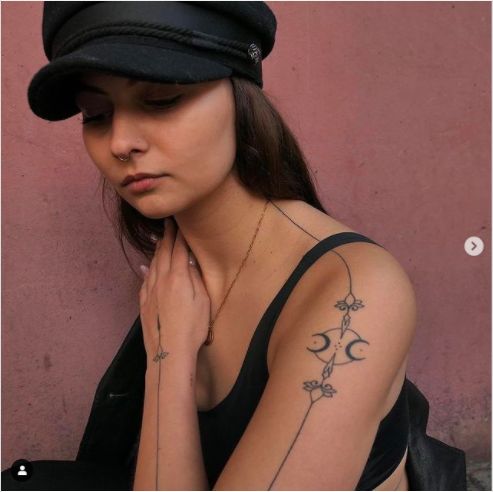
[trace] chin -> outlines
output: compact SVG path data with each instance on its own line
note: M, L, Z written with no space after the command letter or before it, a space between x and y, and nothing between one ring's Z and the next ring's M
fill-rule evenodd
M139 213L143 216L149 219L163 219L170 215L169 212L168 207L164 208L165 207L153 206L138 206L137 204L125 199L123 200L127 202L128 206L129 205Z
M163 220L170 215L168 212L162 211L155 211L141 210L137 209L142 215L149 219L154 219L158 220L163 219Z
M126 200L129 204L141 214L147 218L152 219L163 219L185 211L199 204L202 197L198 195L196 196L190 197L181 196L180 199L169 195L165 197L157 195L141 196L131 201Z

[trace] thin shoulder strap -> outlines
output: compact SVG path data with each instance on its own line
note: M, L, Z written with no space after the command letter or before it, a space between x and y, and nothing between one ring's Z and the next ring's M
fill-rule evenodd
M327 252L338 246L354 242L366 242L375 244L383 248L380 244L361 234L354 232L342 232L330 236L320 241L304 255L285 283L271 303L265 312L254 334L252 341L252 345L258 348L252 351L266 363L267 350L270 337L276 321L279 316L282 309L293 289L302 276L310 267L318 259Z
M361 234L353 232L342 232L330 236L322 240L318 243L303 256L301 260L284 285L276 299L276 307L278 303L281 309L295 286L305 272L323 255L327 252L341 245L356 242L367 242L377 244L376 242Z

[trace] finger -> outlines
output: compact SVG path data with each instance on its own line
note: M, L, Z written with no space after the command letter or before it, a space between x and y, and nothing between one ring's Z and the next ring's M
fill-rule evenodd
M195 295L204 295L208 297L208 293L206 288L202 277L199 271L197 264L193 265L189 264L189 270L192 282L194 289Z
M139 292L139 297L141 307L146 301L147 297L147 280L149 271L149 267L148 267L144 265L140 265L140 269L142 273L143 277L143 282Z
M171 264L171 257L175 241L176 229L174 222L169 216L165 220L165 232L157 253L158 253L157 274L165 273L170 270Z
M175 242L173 249L171 260L171 270L176 271L188 272L189 260L190 256L188 247L182 233L180 229L177 230Z
M149 271L147 277L147 292L149 296L150 292L154 286L155 283L157 278L157 258L159 247L159 242L157 242L155 250L154 255L149 266Z
M146 302L147 300L147 279L145 279L140 289L139 294L139 304L141 308Z
M192 285L193 286L194 298L198 295L199 289L197 277L196 272L198 273L196 266L193 265L189 263L188 266L189 273Z

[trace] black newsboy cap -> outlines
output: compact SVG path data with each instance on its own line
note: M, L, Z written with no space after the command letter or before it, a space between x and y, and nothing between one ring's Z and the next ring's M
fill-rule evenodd
M34 75L28 89L28 101L33 112L39 117L53 121L66 119L80 112L74 100L78 77L85 70L98 70L113 74L155 82L187 84L219 79L234 75L250 79L262 88L262 59L266 58L273 48L276 30L276 18L264 1L204 1L184 2L162 1L105 1L101 2L81 1L48 1L44 3L42 30L44 50L49 62Z

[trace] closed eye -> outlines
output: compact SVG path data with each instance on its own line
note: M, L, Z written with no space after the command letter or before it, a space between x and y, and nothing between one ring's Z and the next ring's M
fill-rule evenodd
M182 96L182 94L181 94L169 99L162 99L146 100L145 103L152 106L161 108L164 107L169 107L175 104Z
M111 111L107 111L109 112L105 112L91 116L87 116L82 113L82 125L87 124L91 122L95 122L104 120L105 116L110 114L113 112Z

